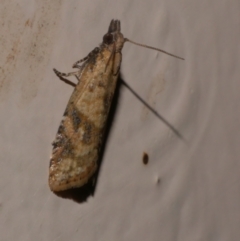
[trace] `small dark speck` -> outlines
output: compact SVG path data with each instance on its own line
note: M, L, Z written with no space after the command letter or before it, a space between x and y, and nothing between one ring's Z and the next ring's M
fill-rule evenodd
M161 181L160 177L157 176L155 182L156 180L156 184L159 185Z
M143 154L143 159L142 157L143 164L147 165L149 161L149 157L147 153L145 151Z

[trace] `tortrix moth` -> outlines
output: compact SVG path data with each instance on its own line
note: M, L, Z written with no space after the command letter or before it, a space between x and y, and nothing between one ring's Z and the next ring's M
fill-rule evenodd
M105 126L115 89L119 73L122 57L121 51L125 42L129 42L165 53L180 59L182 58L168 53L162 50L148 46L136 43L124 37L121 32L119 20L112 20L107 33L103 37L103 42L85 57L74 64L72 68L78 68L77 72L72 72L67 74L61 73L55 69L54 71L58 77L76 76L78 82L65 110L63 119L58 130L55 141L53 143L53 150L50 162L49 175L49 186L52 191L56 192L74 188L80 187L87 183L97 169L97 163L104 133Z

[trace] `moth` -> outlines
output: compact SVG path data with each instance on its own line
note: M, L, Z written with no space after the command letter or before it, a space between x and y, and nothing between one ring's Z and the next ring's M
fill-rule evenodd
M55 74L60 78L71 76L75 76L78 82L70 98L65 111L55 139L53 143L53 149L50 161L49 174L49 186L52 191L57 192L80 187L86 184L94 174L98 167L98 160L103 140L106 122L115 90L120 68L122 57L121 51L125 42L130 42L134 44L156 50L180 59L182 58L159 49L134 42L124 37L121 32L119 20L111 20L108 31L103 37L102 43L88 54L88 56L76 62L73 67L79 70L65 74L54 69Z

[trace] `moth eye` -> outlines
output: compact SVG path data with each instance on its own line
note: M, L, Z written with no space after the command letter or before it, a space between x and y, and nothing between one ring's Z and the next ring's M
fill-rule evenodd
M113 35L108 33L106 34L105 34L103 38L103 42L106 44L111 44L113 41Z

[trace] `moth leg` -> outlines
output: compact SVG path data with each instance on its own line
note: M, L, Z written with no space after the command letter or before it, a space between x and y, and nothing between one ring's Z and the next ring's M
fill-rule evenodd
M79 76L78 78L79 72L79 71L67 73L63 73L58 71L59 70L54 69L53 70L55 73L60 79L61 80L70 85L74 87L76 86L76 84L69 80L64 77L75 76L79 82Z
M98 48L100 47L96 47L95 49L90 52L87 56L82 59L79 60L73 64L72 68L77 68L81 70L82 68L81 64L80 66L79 64L83 62L86 62L98 53L100 49Z
M58 77L65 77L74 76L78 78L77 75L78 77L78 73L79 71L72 72L68 73L64 73L60 72L54 68L53 70Z
M73 64L72 68L77 68L81 69L83 67L80 65L79 64L88 60L89 58L89 56L86 56L86 57L77 61Z

